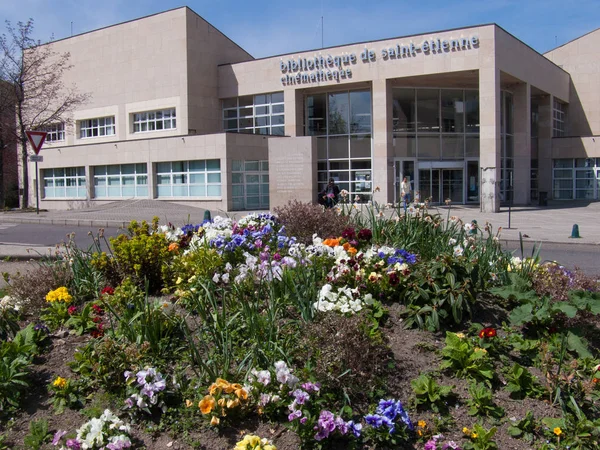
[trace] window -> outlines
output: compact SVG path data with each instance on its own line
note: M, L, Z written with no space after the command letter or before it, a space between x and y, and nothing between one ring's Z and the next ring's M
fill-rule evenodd
M576 159L553 159L553 199L563 199L594 200L600 198L600 159L596 158L580 158Z
M47 133L45 141L48 142L56 142L65 140L65 132L64 123L55 123L57 124L52 124L45 127L44 129Z
M284 135L284 113L283 92L274 92L276 93L263 94L251 96L245 96L223 100L223 123L224 131L267 135Z
M456 160L479 156L479 100L478 91L457 89L433 89L395 88L393 92L393 139L395 156L439 160Z
M115 116L110 117L96 118L83 120L79 122L80 134L81 139L96 137L109 136L115 135Z
M42 172L43 190L43 195L45 199L56 198L81 198L85 199L87 197L86 186L85 167L73 167L67 168L44 169Z
M176 127L176 111L174 107L170 109L167 109L147 112L135 113L133 115L133 132L135 133L175 129Z
M371 162L372 142L371 92L367 90L361 90L309 95L306 99L305 123L306 135L317 136L318 172L318 192L322 191L325 187L329 178L334 178L339 188L348 191L353 201L357 196L362 203L371 199L372 191L372 166Z
M269 184L268 161L250 161L232 160L231 184L233 208L235 210L246 210L269 209Z
M115 198L124 197L128 198L139 197L148 197L148 190L147 167L146 163L139 163L137 164L111 165L96 166L93 168L94 178L94 194L95 198Z
M221 181L220 160L193 160L191 161L161 162L156 164L156 174L157 194L158 198L171 197L221 197Z
M566 105L554 98L553 107L553 137L562 137L566 135L566 129L565 125L566 119Z

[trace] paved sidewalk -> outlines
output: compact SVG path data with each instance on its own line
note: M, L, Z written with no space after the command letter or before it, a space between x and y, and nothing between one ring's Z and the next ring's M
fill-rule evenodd
M505 241L518 241L520 232L525 241L563 243L590 246L600 245L600 202L593 203L557 203L548 207L512 207L510 214L510 229L508 208L502 208L501 212L494 214L480 212L479 207L462 205L433 207L429 211L439 213L442 217L457 216L467 223L475 219L482 228L487 221L492 224L494 231L501 227L500 238ZM205 210L191 206L154 200L126 200L88 208L64 211L40 211L39 215L34 212L13 211L0 213L0 223L23 223L83 226L94 228L126 226L131 220L150 220L155 216L159 216L161 224L169 222L177 226L189 223L198 223L203 221ZM34 247L26 245L4 244L0 242L0 256L24 259L48 254L48 247ZM218 215L233 217L241 217L249 212L225 213L221 211L211 211L212 218ZM570 238L574 224L578 224L581 239Z

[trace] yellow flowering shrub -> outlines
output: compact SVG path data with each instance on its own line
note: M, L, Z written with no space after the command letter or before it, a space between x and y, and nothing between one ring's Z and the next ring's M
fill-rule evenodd
M277 450L275 446L269 442L266 438L261 438L255 435L246 435L242 440L236 443L234 450Z
M60 303L70 303L73 298L69 293L66 287L62 286L50 292L46 295L46 302L53 303L57 302Z

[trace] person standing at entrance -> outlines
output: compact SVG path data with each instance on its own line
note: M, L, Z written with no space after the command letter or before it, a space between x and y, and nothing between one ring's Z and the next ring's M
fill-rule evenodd
M410 185L407 180L407 177L404 177L401 184L401 197L404 204L404 209L406 215L408 204L410 201Z
M319 194L321 202L326 208L331 208L337 204L339 200L339 196L340 190L338 186L335 184L334 178L330 178L328 184L324 190Z

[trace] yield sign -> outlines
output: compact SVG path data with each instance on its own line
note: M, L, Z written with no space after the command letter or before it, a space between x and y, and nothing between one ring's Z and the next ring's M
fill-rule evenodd
M36 155L38 154L46 138L47 132L35 131L26 131L27 136L30 143L31 144Z

